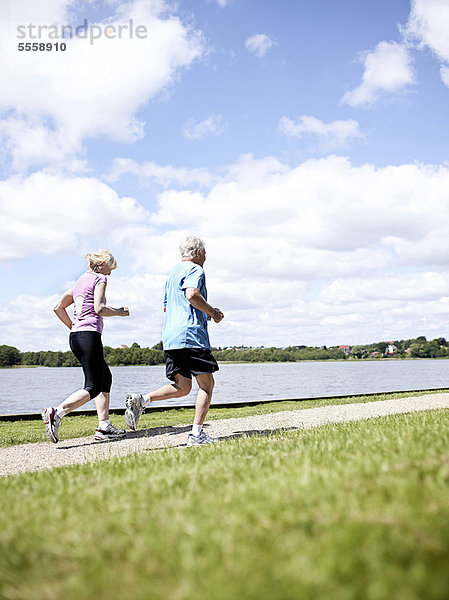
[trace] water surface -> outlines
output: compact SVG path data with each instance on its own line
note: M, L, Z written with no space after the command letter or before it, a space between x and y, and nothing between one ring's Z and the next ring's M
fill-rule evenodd
M420 389L435 389L449 387L449 360L420 360L412 360L275 363L239 364L222 364L215 377L216 381L213 403L229 403L245 401L312 397ZM36 368L0 369L1 396L0 401L0 414L39 412L42 407L57 405L69 394L83 386L82 368L73 367L59 368L38 367ZM164 366L129 366L125 367L112 367L113 383L110 407L123 408L126 395L129 391L145 393L167 383ZM196 385L190 395L178 400L167 401L164 405L194 405ZM83 408L96 408L92 401Z

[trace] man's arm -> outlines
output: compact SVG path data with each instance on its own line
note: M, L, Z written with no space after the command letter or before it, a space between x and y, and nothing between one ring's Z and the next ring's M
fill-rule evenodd
M212 307L210 304L209 305L197 288L187 288L185 292L186 299L197 309L200 310L208 315L218 324L224 317L224 315L220 309Z

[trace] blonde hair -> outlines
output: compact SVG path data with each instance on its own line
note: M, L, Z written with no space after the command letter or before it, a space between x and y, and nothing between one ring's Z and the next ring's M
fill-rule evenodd
M117 262L114 256L110 251L106 250L101 250L86 254L85 257L88 261L89 267L92 271L97 271L105 262L113 271L117 266Z

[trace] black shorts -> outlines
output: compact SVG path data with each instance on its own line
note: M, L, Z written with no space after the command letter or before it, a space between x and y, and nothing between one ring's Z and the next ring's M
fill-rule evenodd
M194 376L207 373L212 373L220 369L209 348L183 348L164 351L164 356L166 364L166 374L167 378L173 381L175 380L175 375L179 374L190 379Z
M78 331L70 333L69 340L70 348L82 366L85 378L84 389L89 392L91 399L103 392L109 393L111 388L112 380L112 376L109 368L104 359L103 352L103 347L100 333L92 331Z

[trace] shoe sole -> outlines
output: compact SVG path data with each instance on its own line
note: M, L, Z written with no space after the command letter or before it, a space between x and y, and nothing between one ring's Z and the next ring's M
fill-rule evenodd
M127 408L124 415L126 424L131 430L136 431L137 429L137 424L135 421L134 415L132 411L131 410Z
M186 447L196 447L204 445L210 445L216 443L215 441L206 442L198 443L189 443L189 440L186 445L188 446Z
M54 436L49 419L48 420L46 409L42 409L41 414L42 419L45 425L46 432L47 436L52 443L58 443L59 439Z
M125 421L127 425L131 430L136 431L138 423L135 418L134 411L131 409L135 407L135 403L133 397L134 394L128 394L126 399L127 401L131 400L132 402L132 408L131 408L127 406L125 412Z
M206 445L204 446L213 444L213 442L207 442L209 443L195 444L191 444L187 443L187 447L199 447L204 445Z
M121 439L126 436L125 435L125 434L116 434L112 435L105 435L99 436L95 435L94 438L95 441L109 441L117 439Z

